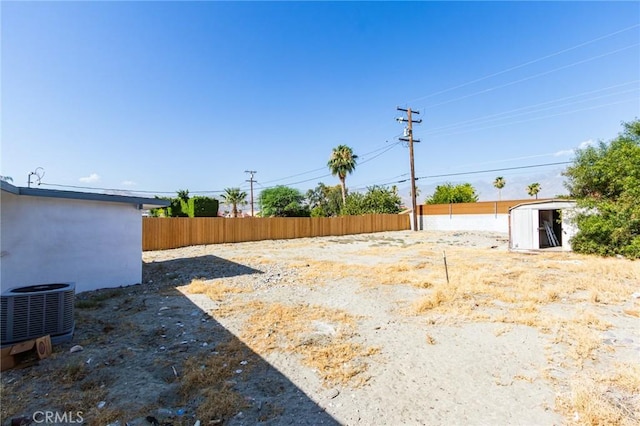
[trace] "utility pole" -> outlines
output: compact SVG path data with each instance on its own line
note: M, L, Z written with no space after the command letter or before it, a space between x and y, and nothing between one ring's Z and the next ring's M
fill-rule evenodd
M408 123L407 130L404 137L399 138L400 141L408 142L409 147L410 159L411 187L413 222L413 230L417 231L417 212L416 189L415 180L414 153L413 146L414 142L418 143L421 140L414 140L412 130L412 123L421 123L422 119L416 120L412 120L412 114L419 114L419 111L412 111L412 108L404 109L397 106L397 110L402 111L407 113L407 118L401 117L397 118L397 122L404 122Z
M250 195L251 213L252 218L254 215L254 203L253 188L253 184L255 181L253 178L254 174L258 173L256 172L258 171L246 170L245 173L249 173L250 175L250 179L246 181L250 182Z

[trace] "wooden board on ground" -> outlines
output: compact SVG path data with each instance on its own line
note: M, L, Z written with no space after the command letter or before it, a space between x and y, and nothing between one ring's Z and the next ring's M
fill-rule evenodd
M31 360L47 358L52 352L52 348L50 336L48 335L39 338L22 342L0 349L1 360L0 361L0 371L4 371L13 368Z

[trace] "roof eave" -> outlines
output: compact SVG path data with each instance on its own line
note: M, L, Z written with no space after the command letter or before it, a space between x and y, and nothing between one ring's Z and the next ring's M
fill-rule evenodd
M1 180L1 190L17 195L55 198L88 201L109 202L131 204L147 209L150 208L165 207L169 205L170 201L152 198L104 194L70 191L46 189L34 188L17 187Z

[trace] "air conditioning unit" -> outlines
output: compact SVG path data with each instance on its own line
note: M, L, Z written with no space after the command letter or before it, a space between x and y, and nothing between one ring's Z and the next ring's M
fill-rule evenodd
M52 343L56 344L71 340L74 330L74 305L75 283L53 283L14 288L7 291L0 295L0 345L4 346L41 337L45 335L50 335Z

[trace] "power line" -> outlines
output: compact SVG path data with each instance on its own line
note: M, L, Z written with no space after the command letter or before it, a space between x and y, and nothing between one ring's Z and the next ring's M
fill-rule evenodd
M523 166L519 166L504 168L490 169L464 172L450 173L446 174L432 175L417 177L416 180L420 179L424 179L457 176L478 174L494 172L506 171L515 170L519 170L543 167L549 166L560 165L572 164L574 162L568 161L563 162L559 162L540 164L531 165Z
M262 182L266 184L267 184L284 180L291 178L300 176L320 171L326 169L326 167L323 167L315 169L312 170L299 173L281 178L280 178Z
M263 182L264 184L268 184L300 176L307 174L318 172L328 168L325 166L319 168L307 171L284 177ZM367 153L361 155L360 158L366 157L367 155L375 153L379 151L384 150L384 152L388 151L389 145L385 145L381 147ZM368 159L359 163L360 164L366 163L372 159ZM317 178L311 178L301 182L303 183ZM290 183L285 185L296 184L294 183ZM398 137L394 136L393 138Z
M396 142L391 145L387 147L386 148L385 150L379 153L372 157L366 159L366 160L359 162L358 166L369 162L379 157L392 149L401 142Z
M448 177L470 175L506 171L531 169L557 165L563 165L572 164L571 160L563 162L555 162L549 163L510 167L490 169L479 170L464 172L460 172L441 174L420 176L415 178L415 180ZM383 186L394 184L398 184L407 182L411 180L411 178L405 178L407 179L393 180L377 184ZM397 177L408 175L406 173Z
M436 137L442 137L455 135L494 128L529 122L549 118L571 114L578 112L587 111L628 102L637 102L639 98L636 97L603 104L567 111L535 117L527 119L481 127L468 129L449 133L430 135Z
M543 167L547 166L573 164L570 160L563 162L557 162L504 168L488 169L474 171L422 176L416 177L416 181L422 179L468 175L502 171L519 170ZM70 185L57 184L42 182L41 185L64 188L81 189L136 193L161 194L175 194L177 191L160 191L138 190L111 188L94 187ZM223 193L226 191L216 190L204 190L202 191L189 191L193 194L204 194ZM379 183L380 186L406 182L410 179L402 179L400 180L391 181ZM268 189L272 187L266 187L255 181L257 185L264 189ZM310 179L308 181L324 177L331 176L328 174L323 176ZM408 174L406 173L396 176L399 177L404 176Z
M524 156L508 158L509 159L494 160L486 162L461 165L458 166L463 168L468 167L479 166L488 164L492 164L509 162L523 160L527 160L535 158L539 158L553 156L557 156L557 152L555 153L540 154ZM573 151L573 149L570 150Z
M404 174L397 175L392 177L386 178L377 179L368 183L360 184L359 186L353 187L352 188L356 190L359 190L366 189L371 186L381 185L385 185L385 182L390 181L409 175L411 173L402 173Z
M481 90L476 92L427 106L426 109L429 109L455 102L460 100L467 99L472 97L516 84L568 68L581 64L605 57L640 45L640 43L636 43L631 45L611 51L566 65L547 71L536 74L516 80L500 85Z
M555 153L539 154L502 159L498 160L494 160L487 162L459 165L461 167L469 167L487 164L503 163L521 160L554 156L557 156L557 152ZM409 179L396 180L399 178L404 177L409 175L409 173L404 173L388 178L378 179L372 182L355 187L355 189L365 189L372 185L386 185L396 183L402 183L407 181ZM551 164L556 164L554 163L548 163ZM436 176L441 176L439 175L433 175ZM422 178L425 179L424 175Z
M95 187L72 185L67 185L41 182L41 185L63 188L118 192L148 194L175 194L177 191L161 191L139 190L116 188ZM365 155L382 151L372 157L368 158L360 163L361 164L367 163L389 151L399 143L397 142L390 145L384 146L369 152ZM330 172L322 175L298 181L285 183L281 185L295 185L329 177L331 176ZM223 190L203 190L199 191L188 191L192 194L220 194L226 192ZM252 182L258 184L261 188L266 189L272 188L275 186L265 186L254 180ZM314 172L312 171L302 173L290 176L290 177L298 176ZM326 170L326 166L315 170L313 171ZM267 182L273 182L286 179L285 178L273 180ZM255 170L253 173L257 173Z
M383 151L376 155L364 161L359 162L358 165L361 165L371 161L387 152L393 148L401 142L395 142L395 143L388 147ZM325 175L321 177L327 177L331 175L329 174ZM297 182L300 183L305 183L303 182ZM310 180L314 180L315 178L314 179L310 179Z
M562 50L526 62L476 79L427 95L416 98L407 102L413 102L429 98L461 88L496 76L501 75L520 68L539 62L585 46L621 33L631 30L640 26L640 24L636 24L629 27L624 28L596 38Z
M579 103L614 95L628 93L633 91L640 90L640 87L634 87L633 89L611 93L577 101L549 107L509 116L509 114L542 106L552 104L571 99L583 97L583 96L621 87L640 82L640 80L635 80L599 89L593 90L559 98L531 105L521 107L510 110L492 114L438 127L432 128L426 131L427 134L433 134L437 132L471 124L477 124L484 121L492 121L509 118L521 115L534 113L540 111L570 105L574 103ZM497 117L504 116L500 118Z
M107 191L120 192L139 193L158 194L174 194L178 191L159 191L141 190L137 190L117 188L111 188L93 187L72 185L68 185L48 183L42 182L41 185L64 188L80 189L95 190ZM204 190L202 191L189 191L190 193L195 194L223 193L226 191L220 190Z

